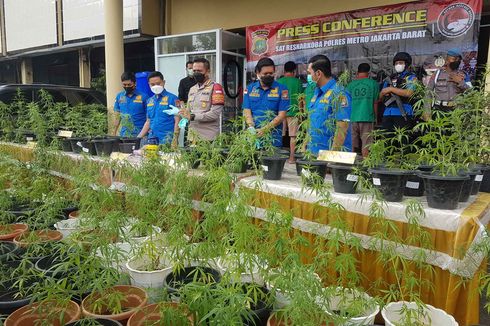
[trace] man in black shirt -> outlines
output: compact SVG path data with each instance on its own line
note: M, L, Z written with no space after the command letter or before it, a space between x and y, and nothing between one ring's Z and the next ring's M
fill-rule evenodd
M193 61L188 61L186 64L187 73L187 77L184 78L180 80L179 84L178 93L179 100L187 104L188 98L189 89L197 83L195 79L193 77Z

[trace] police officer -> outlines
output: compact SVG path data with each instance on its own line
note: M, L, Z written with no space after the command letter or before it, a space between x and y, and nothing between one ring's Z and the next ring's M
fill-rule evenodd
M255 130L258 136L262 137L270 131L272 138L272 145L278 147L282 147L282 123L286 116L286 112L290 106L289 93L287 87L277 82L274 77L275 71L275 65L272 59L268 58L261 58L256 65L255 70L258 80L248 85L244 93L242 108L247 125L250 130Z
M336 81L332 76L330 59L323 55L317 55L308 60L308 73L311 77L312 82L316 83L316 87L315 92L308 105L308 112L310 124L309 129L310 141L308 145L308 150L313 154L317 156L320 150L342 150L351 151L351 137L350 133L349 120L351 108L351 101L350 96Z
M216 139L220 132L221 116L224 104L224 94L222 86L210 79L210 64L208 60L204 58L199 58L194 60L193 65L193 76L197 83L190 89L188 97L188 108L183 109L178 113L183 117L190 121L189 126L189 140L194 141L200 139L211 141Z
M413 120L413 99L411 99L415 89L416 75L409 70L412 63L412 59L409 53L403 52L399 52L393 57L393 62L395 73L389 77L389 81L385 81L379 95L379 97L386 105L382 120L382 128L389 132L393 132L396 128L411 127ZM398 96L398 100L394 99Z
M136 79L134 73L130 72L124 72L121 76L121 80L124 91L117 94L114 105L115 118L114 121L114 130L116 134L121 124L121 120L123 120L123 125L120 131L119 136L133 137L139 134L145 124L146 118L146 102L148 98L144 93L140 92L136 89Z
M445 66L437 70L430 79L427 86L427 98L426 102L432 107L432 111L448 112L455 106L454 99L457 95L462 93L472 86L467 75L459 69L462 59L461 53L456 49L452 49L447 52L446 62Z
M164 89L165 81L160 71L154 71L148 77L150 88L154 95L147 100L147 120L141 132L137 137L144 137L149 131L149 138L156 138L159 144L169 144L176 145L178 134L178 130L177 126L180 119L177 114L179 110L176 108L179 104L177 96Z

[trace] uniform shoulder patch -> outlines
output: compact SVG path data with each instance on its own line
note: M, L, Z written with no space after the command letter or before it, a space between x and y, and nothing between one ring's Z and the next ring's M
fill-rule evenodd
M285 100L288 100L289 98L289 93L287 89L286 90L282 90L281 94L281 98Z
M224 94L222 86L219 84L215 83L213 86L212 94L211 95L211 99L212 105L224 105Z

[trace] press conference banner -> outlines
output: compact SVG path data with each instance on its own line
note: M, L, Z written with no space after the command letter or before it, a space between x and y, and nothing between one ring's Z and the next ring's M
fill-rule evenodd
M279 67L289 60L300 64L300 73L305 74L307 60L317 54L326 54L333 63L333 72L338 73L347 68L355 71L358 64L364 62L370 63L374 71L391 70L393 56L396 52L403 51L410 53L414 60L414 66L423 67L427 69L435 68L436 59L440 56L444 56L448 49L457 48L462 51L464 59L461 67L473 76L477 64L478 36L482 7L482 0L469 0L453 1L438 0L434 1L421 1L382 7L370 8L353 11L246 27L247 63L248 71L253 71L256 63L261 57L270 56ZM279 68L279 74L283 71Z

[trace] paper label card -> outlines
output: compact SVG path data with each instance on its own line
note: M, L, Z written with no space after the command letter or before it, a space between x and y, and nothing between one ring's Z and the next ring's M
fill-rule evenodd
M340 163L349 164L354 164L357 155L356 153L348 152L335 151L319 150L318 160L322 160L324 161Z
M379 178L373 178L372 181L373 179L373 184L377 186L380 186L381 184L381 182Z
M419 182L415 182L407 181L406 184L406 188L413 189L419 189L420 184Z
M71 138L73 134L73 131L63 130L59 130L58 132L58 136L61 137L67 138Z
M346 178L348 180L346 181L356 182L358 181L358 177L357 175L349 174L348 174Z

